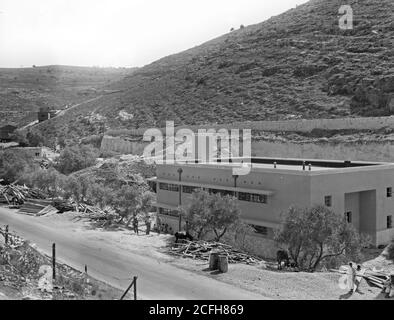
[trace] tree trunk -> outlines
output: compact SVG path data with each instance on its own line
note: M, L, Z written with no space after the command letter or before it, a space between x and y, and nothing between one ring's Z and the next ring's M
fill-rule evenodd
M224 228L223 232L219 235L216 229L214 229L214 234L215 232L216 237L215 241L218 242L219 242L222 237L223 237L227 230L227 228Z
M126 228L128 228L131 221L134 217L135 216L131 216L128 220L126 224Z

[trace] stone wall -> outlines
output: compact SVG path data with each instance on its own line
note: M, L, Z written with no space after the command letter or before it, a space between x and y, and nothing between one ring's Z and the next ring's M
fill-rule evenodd
M307 120L301 119L297 120L275 121L238 122L227 124L206 125L196 126L182 126L176 127L176 130L182 128L188 128L194 131L200 129L206 129L213 128L218 129L222 128L231 129L249 129L261 131L286 132L309 132L314 129L333 130L343 130L347 129L362 130L378 130L384 128L394 128L394 116L389 117L374 117L352 118L330 119L317 119ZM127 130L131 136L142 136L147 129L146 128L145 128Z
M123 154L129 154L142 155L144 148L147 144L142 141L131 140L127 138L123 137L114 137L106 135L103 138L101 145L101 151L106 152L110 151L117 152Z
M391 142L379 143L343 143L339 144L325 143L307 143L275 142L253 141L252 144L252 156L270 157L301 158L335 160L348 160L394 162L394 146Z
M280 142L252 141L252 156L271 157L300 158L338 160L348 160L394 162L394 144L389 142L379 143L375 142L363 143L350 143L352 142L338 144L328 143L302 143ZM142 141L129 140L123 137L118 137L104 136L101 147L103 151L113 151L125 154L131 154L142 155L144 149L147 143Z

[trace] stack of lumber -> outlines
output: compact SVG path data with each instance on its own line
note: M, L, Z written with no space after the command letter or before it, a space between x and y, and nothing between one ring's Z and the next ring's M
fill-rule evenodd
M389 280L390 282L390 275L387 274L381 271L376 271L368 269L367 269L362 276L369 284L380 288L384 288L386 285ZM335 269L330 269L330 271L335 272L337 272L343 274L347 274L347 266L342 266L339 270Z
M41 191L37 189L31 189L24 185L23 186L10 184L11 185L6 185L4 186L0 185L0 202L11 204L11 203L13 199L17 199L19 203L23 203L27 198L40 199L45 199L47 196Z
M27 214L30 215L39 216L52 212L57 212L57 209L52 206L52 201L50 200L36 199L30 199L26 201L25 201L23 205L19 210L19 213Z
M57 199L53 200L52 205L60 212L58 213L70 212L68 211L73 211L75 210L75 206L67 201L60 199Z
M60 213L71 211L76 211L84 213L100 215L105 215L106 213L102 210L100 208L83 203L77 204L77 203L64 200L60 199L57 199L53 200L52 205L57 208Z
M104 211L97 207L82 203L81 205L80 203L78 207L79 211L79 212L95 214L101 215L105 215L106 213Z
M29 189L28 190L28 198L37 199L47 199L49 196L44 192L39 189L35 188L31 188Z
M2 197L3 202L5 202L9 204L11 204L12 200L16 198L18 202L22 203L28 195L28 190L29 190L26 186L12 185L6 185L4 186L0 186L0 194Z
M245 253L236 249L229 245L217 242L212 242L200 240L198 241L187 241L187 240L181 243L174 243L174 246L170 249L170 253L178 256L185 257L189 257L195 259L208 261L210 252L213 250L216 252L227 255L229 263L234 263L257 264L263 260L258 257Z
M383 288L387 283L390 279L390 276L382 272L376 272L371 270L367 270L364 275L364 278L372 285L376 286L380 288Z

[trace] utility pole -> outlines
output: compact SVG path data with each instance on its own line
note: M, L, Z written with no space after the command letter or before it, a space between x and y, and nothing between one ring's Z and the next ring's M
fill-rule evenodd
M179 230L177 231L181 232L182 222L182 213L180 209L181 209L182 201L182 187L181 183L180 183L179 184ZM179 176L179 182L180 182L181 182L182 172L183 172L182 168L177 169Z
M52 272L53 280L57 279L56 278L56 245L57 244L53 243L52 248Z
M237 180L239 176L237 175L233 175L234 181L234 188L237 188ZM234 194L237 199L238 197L238 192L235 191Z

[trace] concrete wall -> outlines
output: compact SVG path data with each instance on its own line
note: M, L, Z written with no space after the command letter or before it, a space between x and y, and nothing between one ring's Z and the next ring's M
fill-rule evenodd
M359 191L354 193L346 193L345 196L345 208L344 212L351 212L352 217L351 215L352 223L358 231L360 227L360 195Z
M312 176L311 195L311 204L324 204L324 196L328 195L332 195L332 210L341 215L353 208L355 211L355 207L350 197L348 203L345 202L345 194L360 193L359 197L360 221L355 223L359 225L361 231L370 234L376 245L383 244L388 244L380 241L377 237L379 231L394 237L394 229L387 230L387 215L391 215L394 211L394 197L388 198L386 195L386 188L394 184L394 169L371 169L367 167L365 168L360 168L356 171L348 172L344 168L343 172L333 174L329 172ZM351 209L347 210L346 205Z
M362 233L369 234L372 238L373 243L382 243L376 239L376 232L375 234L376 226L376 190L372 190L370 191L366 191L360 192L360 232Z

